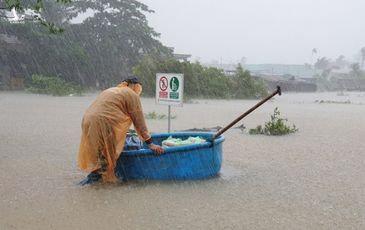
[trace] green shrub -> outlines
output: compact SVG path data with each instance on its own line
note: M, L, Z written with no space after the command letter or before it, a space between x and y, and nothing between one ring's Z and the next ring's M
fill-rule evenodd
M236 73L232 78L233 82L231 88L233 89L234 95L233 93L234 98L245 99L256 99L265 97L268 95L265 83L261 80L255 80L251 75L249 71L243 69L241 65L238 65L237 70L236 68Z
M145 113L144 115L146 120L147 119L167 119L168 117L168 116L163 114L159 114L153 111L154 112ZM177 117L175 116L171 116L171 119L175 119Z
M55 96L63 96L72 94L81 95L82 91L82 90L81 86L68 82L58 77L50 77L42 75L32 75L31 85L27 89L28 91L32 93L43 94L49 94Z
M260 124L255 128L249 130L249 134L255 134L274 135L283 135L297 132L298 130L294 124L293 125L292 127L285 124L287 120L286 118L280 118L280 112L278 108L277 107L274 109L274 113L275 114L271 115L271 120L265 123L264 127L263 128Z

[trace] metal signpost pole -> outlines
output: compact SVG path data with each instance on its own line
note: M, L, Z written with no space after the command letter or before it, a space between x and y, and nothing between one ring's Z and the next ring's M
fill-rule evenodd
M172 132L171 131L171 105L168 105L168 133Z

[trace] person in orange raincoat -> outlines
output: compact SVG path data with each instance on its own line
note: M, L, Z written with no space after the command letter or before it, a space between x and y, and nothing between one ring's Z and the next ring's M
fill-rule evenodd
M83 117L81 126L82 130L79 152L78 162L80 169L90 173L87 178L80 182L81 185L89 184L102 179L106 182L116 182L117 180L114 171L116 164L118 158L123 149L127 133L132 123L140 139L146 143L150 149L157 154L161 154L165 151L158 145L153 144L148 130L146 126L141 104L139 96L142 91L142 86L136 77L129 77L121 82L118 86L107 89L102 92L90 106L86 111Z

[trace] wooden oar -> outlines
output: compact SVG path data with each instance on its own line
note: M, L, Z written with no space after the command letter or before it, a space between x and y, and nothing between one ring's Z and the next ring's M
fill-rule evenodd
M259 107L263 104L269 100L277 94L281 95L281 90L280 86L277 86L277 89L270 95L266 97L266 98L259 102L254 106L243 114L237 118L228 125L218 132L213 136L213 140L218 137L226 131L243 118Z

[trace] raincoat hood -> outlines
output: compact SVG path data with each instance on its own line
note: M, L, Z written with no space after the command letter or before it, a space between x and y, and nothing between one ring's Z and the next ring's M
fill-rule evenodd
M123 81L116 87L128 87L132 89L137 95L140 95L142 93L142 89L143 89L141 84L139 83L133 83L131 84L125 81Z

